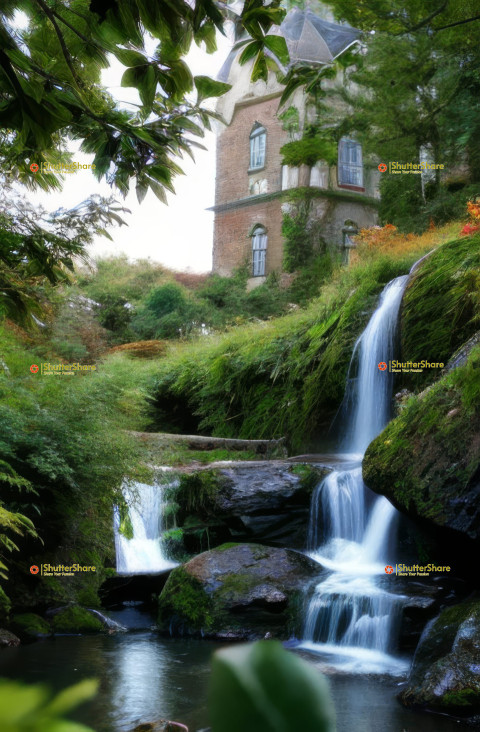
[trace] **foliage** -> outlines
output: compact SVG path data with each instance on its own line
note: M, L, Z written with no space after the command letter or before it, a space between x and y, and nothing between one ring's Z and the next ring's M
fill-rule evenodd
M466 235L470 235L479 231L480 229L480 198L475 201L468 201L467 206L467 210L471 220L471 222L465 225L460 233Z
M124 210L112 199L93 197L71 210L60 209L49 215L43 209L34 207L24 199L19 197L8 184L3 186L3 192L0 198L0 316L7 316L17 320L24 320L30 311L39 311L39 294L38 287L46 281L52 285L67 281L71 278L74 258L85 259L85 246L91 243L95 234L106 233L104 227L113 222L124 223L117 212Z
M68 135L81 141L81 150L94 155L94 173L99 180L104 177L123 193L127 192L131 181L135 182L138 199L142 201L149 187L164 202L166 189L172 191L172 178L180 171L177 160L199 145L193 138L201 136L215 114L202 104L205 100L223 94L230 86L204 76L194 76L184 60L194 42L212 52L216 49L216 30L223 32L225 22L231 15L226 5L198 0L192 3L180 0L173 6L150 0L112 0L106 4L98 0L58 1L53 8L46 0L5 0L0 11L0 131L9 145L7 159L14 175L29 183L46 187L57 184L55 176L29 175L30 163L68 161L68 156L57 151ZM246 0L238 21L249 36L242 54L241 63L253 60L252 79L267 79L266 51L272 52L284 63L288 63L288 54L284 40L268 33L272 24L281 22L284 14L279 1ZM112 56L125 67L121 85L138 89L140 104L136 112L126 111L99 84L101 69L109 67ZM29 20L25 30L16 29L11 23L17 9L23 11ZM153 55L148 55L144 47L146 33L159 41Z
M89 700L96 694L98 683L93 680L85 680L63 690L53 698L48 688L42 685L25 685L14 681L0 680L0 728L5 732L94 732L91 728L79 723L66 720L63 715L70 713L75 707Z
M283 649L280 643L273 641L261 641L250 645L233 646L217 652L213 658L209 697L209 704L212 732L243 732L247 729L251 732L298 732L335 732L335 716L326 679L318 671L301 659Z
M5 590L9 596L22 599L24 605L33 605L41 596L48 601L74 599L76 592L89 583L97 589L103 578L102 567L111 560L112 532L112 505L117 501L123 477L140 475L138 453L133 441L121 428L141 426L141 407L145 396L132 369L113 363L108 374L99 368L97 372L69 376L32 374L29 365L45 361L40 352L19 344L4 327L0 332L4 361L9 370L0 370L0 458L5 466L1 480L3 509L13 515L21 514L27 518L17 526L32 534L31 521L44 544L34 538L20 537L17 543L22 551L21 560L15 560ZM30 579L28 566L46 561L54 564L57 559L62 564L75 563L97 566L98 572L66 579L35 577L34 584ZM19 486L32 486L36 492L19 494Z
M312 199L308 197L302 199L292 200L287 211L282 214L282 234L284 241L283 268L287 272L293 272L301 270L308 271L313 259L326 254L326 244L320 234L321 226L312 217ZM317 284L321 284L321 279Z

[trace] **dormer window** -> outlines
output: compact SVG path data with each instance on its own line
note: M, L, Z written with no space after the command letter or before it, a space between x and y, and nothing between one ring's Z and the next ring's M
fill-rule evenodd
M258 123L256 123L253 128L250 134L250 163L249 170L257 170L262 168L265 166L266 144L266 131L264 127Z
M341 186L363 189L363 170L362 149L361 144L354 140L347 138L342 138L339 143L338 158L338 185Z

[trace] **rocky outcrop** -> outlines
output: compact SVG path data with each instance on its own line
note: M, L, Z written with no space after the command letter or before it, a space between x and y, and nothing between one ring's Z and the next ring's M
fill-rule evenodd
M428 624L423 633L416 651L411 672L405 689L400 695L401 701L407 706L419 706L434 710L442 710L453 714L476 715L480 710L480 601L476 600L449 607Z
M13 616L10 624L15 633L19 636L22 641L32 641L41 638L45 638L52 634L52 630L49 624L41 617L34 613L21 613Z
M58 608L47 611L47 616L51 622L51 626L54 634L85 634L106 631L110 633L126 630L125 628L115 621L96 610L82 607L75 604L71 604L67 606Z
M408 402L404 409L368 447L363 462L363 474L366 484L376 492L387 496L398 509L411 517L463 536L465 540L480 541L480 349L476 348L470 354L467 363L448 373L433 386Z
M159 626L162 631L167 631L174 635L199 635L222 639L255 639L267 636L286 639L299 633L302 625L305 589L319 579L322 569L316 562L295 551L262 546L255 544L227 544L199 555L172 572L159 598Z
M177 523L183 527L185 548L192 553L206 549L206 531L208 528L208 547L233 540L237 542L252 541L282 547L301 549L305 547L311 492L325 474L326 470L307 465L295 465L274 461L262 463L258 462L206 470L182 475L175 499L179 506Z
M9 631L0 628L0 648L9 647L14 647L20 645L20 639Z

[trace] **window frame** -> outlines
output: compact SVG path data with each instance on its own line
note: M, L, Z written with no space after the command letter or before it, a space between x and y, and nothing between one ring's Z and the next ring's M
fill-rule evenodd
M252 277L261 277L266 275L266 259L268 244L268 236L266 227L258 223L253 229L251 235L252 267Z
M365 191L364 181L363 152L361 143L352 138L342 137L339 142L338 147L337 174L337 183L339 188L362 192ZM351 155L350 150L356 150L355 158L355 162L351 160ZM349 150L349 154L345 155L345 150ZM359 156L360 162L357 161Z
M249 135L249 165L248 172L252 172L262 170L266 164L266 154L267 132L265 127L259 123L256 122ZM256 165L256 161L260 158L260 162Z

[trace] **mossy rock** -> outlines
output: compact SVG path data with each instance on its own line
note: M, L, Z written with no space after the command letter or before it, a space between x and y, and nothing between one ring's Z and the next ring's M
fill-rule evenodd
M404 409L368 447L363 462L363 478L371 489L388 497L399 510L414 518L430 523L433 527L454 530L469 540L480 540L480 348L476 347L471 351L466 364L445 375L434 385L418 396L410 399Z
M254 544L229 544L199 555L180 567L173 570L159 598L159 628L174 635L198 635L221 639L254 639L269 636L285 639L300 633L303 621L303 605L306 589L320 578L322 569L316 562L295 551Z
M67 634L90 633L100 632L104 630L104 626L102 622L85 608L75 605L71 605L56 612L53 617L52 623L53 629L55 634Z
M474 235L448 242L439 247L421 263L411 279L403 298L401 328L402 350L401 361L418 362L424 360L447 363L450 358L478 329L480 310L480 235ZM433 381L437 377L436 369L427 369L422 373L406 373L402 378L403 385L416 389Z
M34 613L25 613L14 615L11 620L11 626L15 633L23 640L33 640L39 638L46 637L52 634L52 629L48 622L38 615Z
M480 600L463 603L447 608L436 618L428 624L420 640L406 688L400 695L401 702L408 706L420 706L444 711L454 714L477 715L480 709Z

